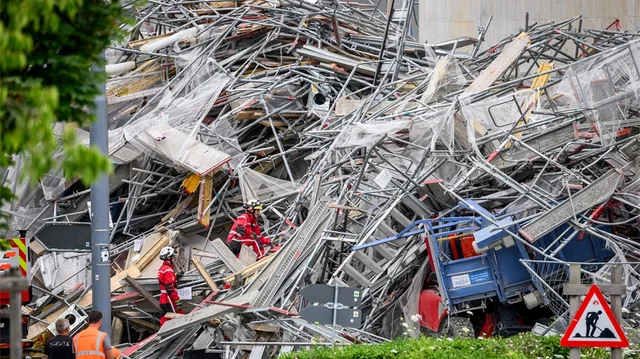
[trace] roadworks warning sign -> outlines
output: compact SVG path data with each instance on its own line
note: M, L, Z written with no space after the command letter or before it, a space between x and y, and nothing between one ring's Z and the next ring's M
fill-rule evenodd
M583 302L576 313L562 339L561 340L561 345L567 347L598 347L621 348L628 347L629 343L622 329L597 285L592 285Z

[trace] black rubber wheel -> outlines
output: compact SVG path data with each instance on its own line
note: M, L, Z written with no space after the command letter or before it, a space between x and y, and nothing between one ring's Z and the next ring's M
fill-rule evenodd
M473 326L471 322L468 318L464 317L452 317L444 318L441 333L446 336L450 338L475 338L475 334Z

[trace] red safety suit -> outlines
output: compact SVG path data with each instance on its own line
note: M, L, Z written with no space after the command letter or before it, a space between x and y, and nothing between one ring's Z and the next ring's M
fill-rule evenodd
M159 301L162 311L160 321L161 327L168 319L163 316L168 312L184 314L184 312L181 307L181 301L176 288L177 284L177 277L175 272L173 263L169 260L165 260L162 266L158 269L157 277L160 287L161 295Z
M262 246L272 244L269 238L262 236L260 228L255 217L252 213L246 212L238 217L230 230L227 241L228 241L230 247L236 256L239 256L241 245L245 245L251 247L259 259L265 256L265 251Z

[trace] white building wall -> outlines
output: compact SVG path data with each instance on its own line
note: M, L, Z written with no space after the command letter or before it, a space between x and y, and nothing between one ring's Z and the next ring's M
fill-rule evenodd
M640 0L481 0L419 0L419 38L420 42L435 43L462 36L478 37L478 27L485 25L492 14L493 16L483 48L500 40L510 35L517 35L518 28L523 29L525 25L526 12L529 12L529 24L564 20L579 15L583 15L583 28L603 29L618 18L623 28L635 32L636 28L632 20L640 24Z

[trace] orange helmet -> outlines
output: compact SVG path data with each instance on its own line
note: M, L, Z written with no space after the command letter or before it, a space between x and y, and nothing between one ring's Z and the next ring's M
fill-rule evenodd
M116 359L121 359L121 353L116 347L112 347L111 350L113 354Z

